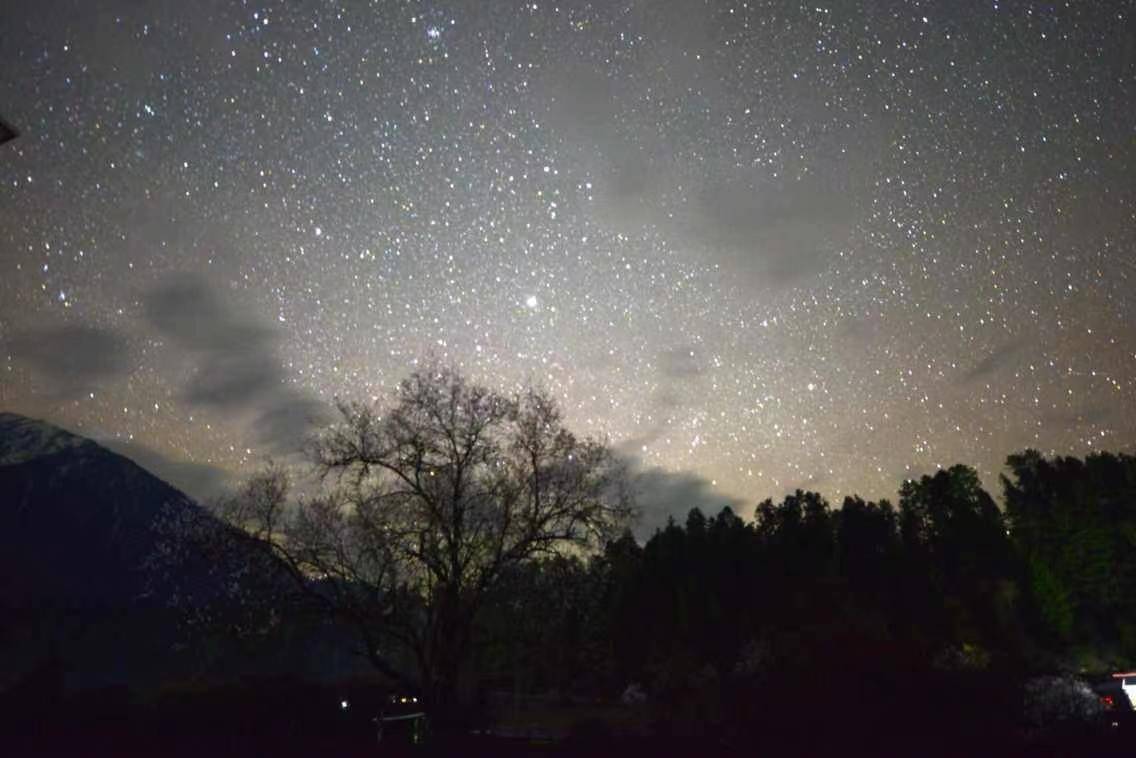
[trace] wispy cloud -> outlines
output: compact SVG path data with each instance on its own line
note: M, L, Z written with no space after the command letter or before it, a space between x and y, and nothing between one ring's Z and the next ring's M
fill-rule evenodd
M708 515L716 514L726 507L740 512L745 504L741 500L715 491L711 483L702 477L690 472L671 472L658 467L644 467L633 459L629 466L632 478L632 489L641 514L635 530L638 537L645 538L666 524L669 516L682 523L690 510L696 507Z
M224 412L244 411L253 414L252 430L259 443L276 452L290 452L298 448L311 428L325 419L326 409L322 404L289 384L278 352L279 332L250 314L242 313L214 290L204 278L184 275L169 279L147 293L143 300L146 323L177 348L186 352L197 367L183 391L184 400L193 406Z
M961 378L962 383L973 383L991 377L1003 369L1016 363L1026 346L1026 342L1022 340L1014 340L1001 345L979 360L969 369L965 371Z
M49 389L63 397L70 397L95 387L99 382L125 373L129 368L129 353L126 339L115 332L94 327L78 325L61 325L30 330L18 333L9 340L8 347L15 359L28 365L44 379Z

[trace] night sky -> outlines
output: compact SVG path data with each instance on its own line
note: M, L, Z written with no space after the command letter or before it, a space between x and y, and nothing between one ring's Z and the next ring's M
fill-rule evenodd
M381 396L430 354L504 390L532 380L555 392L576 432L605 435L644 471L644 492L663 508L735 503L746 515L757 500L803 486L838 496L893 496L901 479L957 462L974 464L991 490L1006 454L1028 446L1064 454L1134 449L1136 418L1136 4L1129 2L577 2L183 2L6 0L0 7L0 113L21 135L0 149L0 408L48 419L123 449L199 496L269 456L286 457L334 399Z

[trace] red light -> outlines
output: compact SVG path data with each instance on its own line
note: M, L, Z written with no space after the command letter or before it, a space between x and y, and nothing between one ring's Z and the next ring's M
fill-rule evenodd
M1109 695L1101 695L1100 700L1101 704L1107 709L1112 709L1115 704L1113 698Z

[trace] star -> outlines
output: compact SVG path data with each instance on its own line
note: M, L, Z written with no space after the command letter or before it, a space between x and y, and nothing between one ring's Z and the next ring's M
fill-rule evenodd
M1007 455L1028 446L1065 455L1136 446L1136 267L1136 147L1126 115L1136 111L1136 91L1123 76L1133 11L1119 3L944 5L930 18L925 8L813 7L783 0L722 7L669 0L525 6L517 13L488 14L474 1L406 9L398 3L285 5L273 10L112 1L15 9L5 59L0 100L20 136L0 146L0 406L107 438L134 439L172 461L245 474L267 457L290 455L332 400L380 398L430 355L502 390L537 382L555 394L574 433L607 438L635 468L693 479L740 510L799 486L893 498L900 479L956 462L972 464L994 490Z

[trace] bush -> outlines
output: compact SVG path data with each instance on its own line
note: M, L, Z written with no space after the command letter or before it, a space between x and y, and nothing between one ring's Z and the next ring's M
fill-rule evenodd
M1089 725L1101 717L1103 709L1098 697L1088 683L1072 675L1039 676L1026 682L1024 689L1024 714L1026 722L1033 727L1043 729Z

